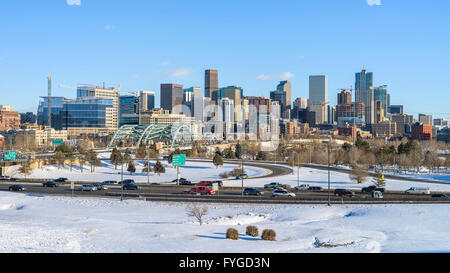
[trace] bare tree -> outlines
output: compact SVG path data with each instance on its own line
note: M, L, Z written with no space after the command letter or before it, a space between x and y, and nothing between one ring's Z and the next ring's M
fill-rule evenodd
M351 174L350 175L350 179L355 181L359 184L363 184L367 177L368 177L368 173L366 169L357 165L354 165L352 168Z
M199 222L200 226L202 225L203 221L203 217L206 216L208 212L208 208L206 207L201 207L197 204L192 204L194 205L191 205L186 208L186 212L189 217L193 217Z

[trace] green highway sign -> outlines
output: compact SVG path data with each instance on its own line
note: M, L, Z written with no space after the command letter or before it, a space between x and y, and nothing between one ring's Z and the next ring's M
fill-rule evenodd
M15 160L16 158L16 152L9 152L5 154L4 153L4 158L2 159L7 160Z
M172 164L174 167L179 166L184 166L186 162L186 155L173 155L172 158Z
M53 145L60 145L64 144L63 140L59 139L55 140L52 141Z

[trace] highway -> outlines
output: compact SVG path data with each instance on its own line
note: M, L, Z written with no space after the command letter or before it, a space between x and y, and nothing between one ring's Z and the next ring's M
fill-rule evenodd
M328 203L328 193L327 188L320 192L300 191L295 191L297 196L294 198L280 197L272 197L271 190L264 190L264 196L242 196L241 181L236 179L237 187L225 187L220 189L217 195L211 196L198 196L182 193L189 190L194 186L177 186L172 183L139 184L142 189L135 191L122 191L120 185L110 186L107 190L90 192L81 191L81 184L98 183L103 181L79 182L75 182L75 191L70 190L70 183L61 184L61 186L56 188L49 188L43 187L41 182L48 181L39 179L24 179L20 181L12 182L0 181L0 191L8 191L9 186L15 184L23 184L27 189L24 194L47 195L76 196L79 197L101 197L143 199L150 201L186 201L240 203L259 203L282 204L324 204ZM331 194L330 199L332 204L378 204L401 203L450 203L450 199L433 199L429 196L424 196L406 195L401 192L386 192L383 199L376 199L372 198L367 194L356 192L356 196L352 197L337 197L333 195L333 189L331 189ZM267 169L268 173L258 177L251 177L247 179L272 178L286 175L292 173L292 169L284 163L276 162L254 162L244 161L244 166L252 166ZM224 160L224 163L231 164L240 164L240 161L232 160ZM187 161L195 161L200 162L211 161L204 159L190 159ZM346 172L346 170L336 170L332 170ZM323 169L320 165L318 168ZM310 167L318 167L314 165Z
M122 191L120 185L115 185L111 186L106 190L89 192L85 191L81 191L81 185L76 185L73 193L70 188L70 184L62 184L60 187L52 188L43 187L41 183L22 183L26 187L26 191L20 192L25 194L40 195L70 196L81 197L102 197L121 198L122 193L124 198L131 199L143 199L149 201L192 201L230 203L257 203L280 204L326 204L328 201L328 192L325 190L319 192L301 191L294 191L297 197L272 197L271 190L264 190L264 196L242 196L241 188L224 187L219 190L217 195L209 196L199 196L183 193L192 189L192 186L160 185L141 185L141 190L132 190ZM450 199L434 199L429 196L411 195L406 195L400 192L386 192L383 199L374 199L368 194L356 192L356 196L342 198L331 195L331 204L367 204L412 203L443 203L450 204ZM0 183L0 191L8 191L9 186L14 183Z

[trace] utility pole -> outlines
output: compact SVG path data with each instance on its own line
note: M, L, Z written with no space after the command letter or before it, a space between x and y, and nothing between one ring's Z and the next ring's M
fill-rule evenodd
M52 87L52 81L51 74L50 72L48 79L48 96L47 101L48 105L47 108L48 114L47 112L48 126L50 128L52 128L51 117L52 119L51 105Z

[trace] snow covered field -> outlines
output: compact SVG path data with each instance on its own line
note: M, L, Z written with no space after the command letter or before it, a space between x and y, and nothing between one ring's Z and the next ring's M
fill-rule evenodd
M209 209L205 224L201 226L186 214L187 203L165 203L128 200L122 202L116 199L79 198L47 196L34 196L5 192L0 193L0 252L160 252L164 253L177 252L218 252L222 253L239 252L395 252L450 252L450 205L352 205L327 207L326 205L255 205L205 204ZM269 242L256 238L245 236L245 229L248 224L256 225L260 231L267 228L274 229L277 233L276 242ZM241 236L238 241L225 240L226 229L231 227L237 228Z
M89 165L85 165L82 173L78 165L74 165L71 173L70 166L66 165L60 169L55 165L49 165L33 170L32 173L26 176L28 178L37 178L56 179L60 177L65 177L73 181L101 182L108 180L112 180L121 181L121 169L120 164L116 170L114 165L108 160L102 160L102 166L95 168L95 172L91 174ZM211 180L221 180L220 174L226 172L230 172L239 166L235 165L225 164L217 169L212 162L188 162L186 166L180 166L181 176L192 181ZM124 179L133 179L138 183L147 183L147 173L142 173L145 161L135 160L136 169L136 173L132 174L126 171L128 166L124 165ZM154 173L150 173L150 182L168 182L177 178L177 171L169 164L162 162L167 172L160 175ZM248 175L252 177L256 177L271 173L268 170L249 166L245 168ZM8 169L6 175L13 177L19 178L26 177L18 172L19 166L14 166ZM154 166L155 162L151 162L151 166Z

